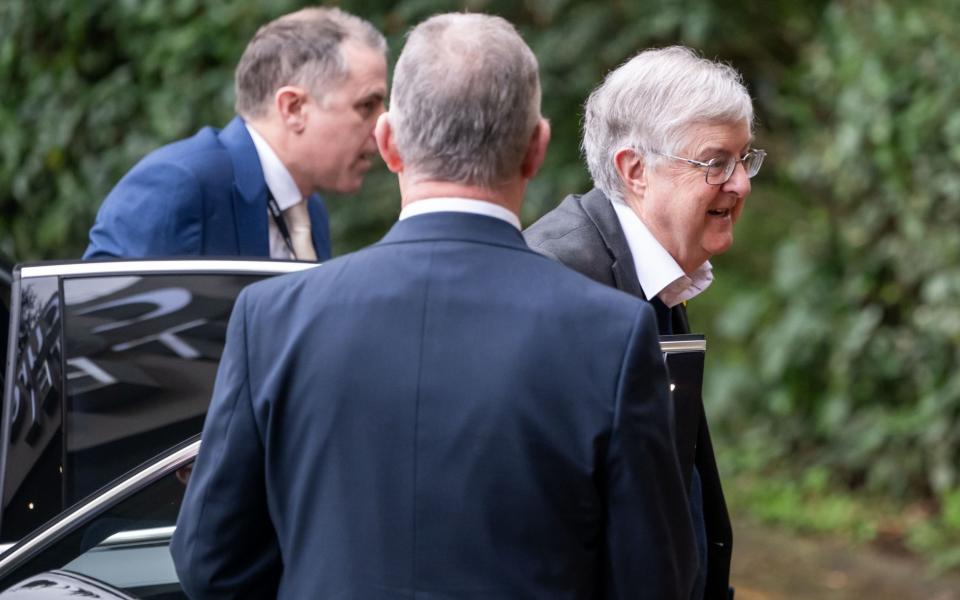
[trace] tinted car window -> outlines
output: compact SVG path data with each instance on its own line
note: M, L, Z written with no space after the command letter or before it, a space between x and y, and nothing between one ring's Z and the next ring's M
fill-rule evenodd
M228 322L236 296L247 285L271 275L258 270L245 273L134 273L129 272L106 275L31 276L14 280L14 312L19 315L12 345L14 356L8 371L2 477L3 507L0 535L1 542L17 541L67 507L145 461L200 431L209 401Z
M230 313L239 290L261 276L215 275L156 275L148 277L124 276L66 279L63 284L64 304L64 348L67 383L65 409L65 496L68 503L82 498L125 471L200 431L210 398Z

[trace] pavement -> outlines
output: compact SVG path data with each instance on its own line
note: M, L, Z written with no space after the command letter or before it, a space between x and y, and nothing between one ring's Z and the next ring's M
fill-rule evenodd
M960 573L936 574L930 572L917 557L908 554L883 552L869 545L853 546L834 539L799 536L743 519L734 519L734 549L731 579L736 591L735 600L861 600L960 600Z

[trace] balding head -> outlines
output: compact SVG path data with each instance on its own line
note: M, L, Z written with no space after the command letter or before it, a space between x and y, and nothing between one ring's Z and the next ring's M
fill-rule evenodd
M540 91L537 60L511 24L500 17L477 14L452 13L432 17L412 30L396 66L391 97L390 120L396 145L408 173L418 178L491 188L519 174L533 131L540 119Z

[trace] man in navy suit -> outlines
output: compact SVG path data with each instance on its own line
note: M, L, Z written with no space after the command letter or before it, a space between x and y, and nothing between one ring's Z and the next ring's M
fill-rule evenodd
M473 13L434 16L412 31L395 70L391 110L379 119L375 136L388 168L398 174L403 207L399 221L380 243L312 270L251 285L237 298L202 443L170 549L184 589L191 598L494 599L689 598L696 571L694 537L675 448L672 413L653 309L639 299L598 284L528 249L520 233L518 215L527 183L543 163L550 127L541 116L536 58L510 24L500 18Z
M267 257L284 259L321 260L331 257L328 217L317 191L350 192L358 190L376 147L372 132L377 118L383 111L386 88L385 38L369 23L337 9L308 8L282 17L260 28L245 50L235 73L236 117L222 130L205 127L193 136L154 151L127 173L103 202L92 229L84 259L197 255Z

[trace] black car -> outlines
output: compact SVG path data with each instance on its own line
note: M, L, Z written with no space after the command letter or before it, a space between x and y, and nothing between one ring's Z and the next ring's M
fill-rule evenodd
M186 259L32 264L14 268L11 285L10 326L0 441L0 543L9 543L23 538L49 519L127 471L200 431L209 400L232 306L241 289L252 282L281 273L316 267L310 262Z
M173 599L184 598L169 553L169 544L192 464L200 445L199 433L209 402L230 312L242 287L268 276L314 267L311 263L231 260L180 260L62 263L24 266L13 270L10 351L4 395L0 484L3 494L0 542L20 541L0 555L0 600L15 598L48 599L74 597ZM660 340L673 378L686 382L673 390L676 403L698 396L705 346L702 336L689 335Z

